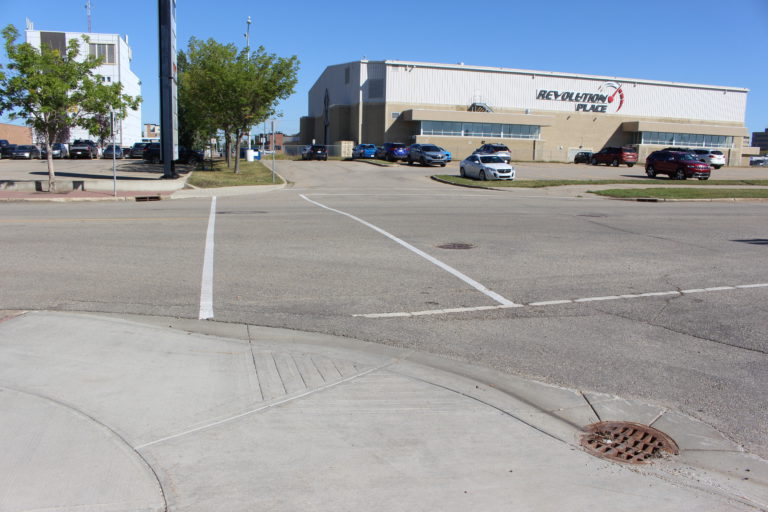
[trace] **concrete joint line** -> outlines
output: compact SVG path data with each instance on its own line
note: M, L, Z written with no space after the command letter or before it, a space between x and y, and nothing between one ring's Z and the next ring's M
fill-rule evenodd
M203 269L201 284L199 319L203 320L212 319L214 315L213 310L213 276L214 244L214 236L216 209L216 196L213 196L211 202L204 254Z
M133 447L137 451L151 446L182 437L232 422L247 416L257 413L324 391L367 375L374 372L379 371L399 362L402 358L390 360L381 365L350 376L345 378L299 394L275 401L260 407L194 428L168 436L146 443Z

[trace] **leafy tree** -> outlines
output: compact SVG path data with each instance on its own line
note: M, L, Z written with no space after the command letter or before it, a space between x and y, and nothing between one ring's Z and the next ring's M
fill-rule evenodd
M61 134L76 126L95 131L98 124L97 116L106 116L111 110L124 117L128 108L136 109L141 100L122 93L122 85L118 83L104 85L94 71L101 61L91 56L80 58L80 45L78 40L71 40L63 53L45 46L38 49L27 43L16 43L19 33L12 24L1 30L9 63L7 67L10 73L0 74L0 113L9 112L10 119L23 118L42 139L48 155L49 192L56 192L55 173L51 145Z
M263 46L252 52L237 49L233 44L223 45L212 39L202 41L192 38L189 43L187 53L181 52L178 60L180 73L179 84L179 110L184 112L184 122L190 124L186 127L179 126L183 132L188 128L202 131L209 136L219 130L223 131L227 145L226 152L229 167L231 141L233 136L235 140L235 155L239 157L240 140L249 127L259 123L274 115L278 102L292 94L297 81L298 57L283 58L265 52ZM235 172L239 173L239 158L235 158Z

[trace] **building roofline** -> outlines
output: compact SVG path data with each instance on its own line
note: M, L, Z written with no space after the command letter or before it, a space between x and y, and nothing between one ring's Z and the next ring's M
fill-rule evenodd
M333 67L357 63L380 63L386 65L458 70L466 70L513 74L537 76L572 78L618 81L624 83L635 83L676 87L706 89L739 92L749 92L749 88L676 82L633 78L604 76L572 73L519 69L498 67L477 66L461 64L449 64L394 60L373 61L369 60L361 60L329 66Z

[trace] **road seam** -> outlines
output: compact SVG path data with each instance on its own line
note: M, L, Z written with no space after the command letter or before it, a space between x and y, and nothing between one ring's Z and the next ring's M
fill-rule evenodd
M199 319L204 320L213 318L213 270L214 248L214 234L216 210L216 196L212 197L205 246L201 287Z

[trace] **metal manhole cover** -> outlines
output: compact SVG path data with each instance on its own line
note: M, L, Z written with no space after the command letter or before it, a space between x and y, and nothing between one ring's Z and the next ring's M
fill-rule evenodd
M467 249L471 249L475 247L473 244L457 242L453 242L451 243L447 243L438 245L437 247L443 249L460 249L462 250Z
M585 433L581 436L581 445L590 453L599 457L615 461L637 464L646 463L668 454L675 455L679 454L678 446L669 436L658 430L649 426L636 423L616 421L612 422L600 422L589 425L584 428Z

